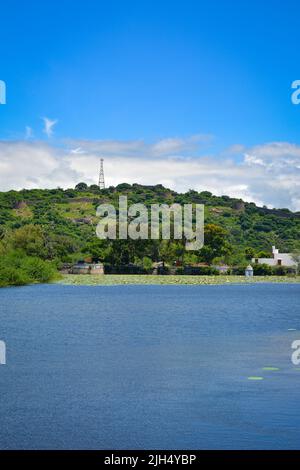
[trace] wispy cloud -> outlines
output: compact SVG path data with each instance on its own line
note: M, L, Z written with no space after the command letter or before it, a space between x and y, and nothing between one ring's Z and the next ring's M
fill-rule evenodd
M75 154L78 148L82 152L88 153L89 152L107 155L137 156L140 158L145 158L149 157L158 158L164 156L172 156L194 152L207 145L212 141L213 136L204 134L199 134L181 138L179 137L172 137L160 139L153 143L147 143L143 140L122 141L116 140L70 140L65 143L75 148L71 150Z
M84 150L83 151L81 147L77 147L77 148L71 150L70 153L76 155L81 154L85 154L86 152Z
M27 140L33 138L33 131L31 127L30 126L26 126L25 129L25 139Z
M50 119L46 117L45 117L43 118L42 118L44 123L44 127L43 131L48 137L48 138L52 136L53 132L53 129L55 125L56 125L58 121L57 119L53 120Z

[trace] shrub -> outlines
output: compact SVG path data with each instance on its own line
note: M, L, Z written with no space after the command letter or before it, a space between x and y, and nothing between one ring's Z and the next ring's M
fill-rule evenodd
M231 273L231 274L236 275L244 275L245 273L246 266L236 266L232 268Z
M27 274L21 270L17 268L13 267L6 267L0 266L0 287L11 286L9 285L19 286L27 284L31 282L31 280Z
M147 257L143 257L142 262L143 269L147 272L151 272L153 268L153 263L151 258Z
M272 275L272 271L273 271L272 267L266 264L255 264L253 267L254 275L257 276L263 276Z
M184 269L184 274L189 275L204 275L202 276L211 275L219 275L219 271L216 269L210 266L186 266Z
M55 270L53 266L50 262L44 261L38 258L31 258L27 257L22 260L21 269L28 275L31 280L43 283L48 282L55 277Z
M285 276L289 274L294 274L295 272L296 271L292 268L284 266L277 266L272 268L272 274L274 275L281 276Z
M18 286L38 282L43 283L51 281L58 275L54 265L51 262L45 261L35 257L29 257L18 251L16 252L12 252L0 258L0 286Z

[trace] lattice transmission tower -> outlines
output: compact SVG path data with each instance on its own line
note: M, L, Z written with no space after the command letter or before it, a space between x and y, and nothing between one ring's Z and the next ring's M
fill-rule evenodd
M105 183L104 174L104 170L103 165L104 159L101 158L100 160L100 164L99 179L99 186L100 190L105 189Z

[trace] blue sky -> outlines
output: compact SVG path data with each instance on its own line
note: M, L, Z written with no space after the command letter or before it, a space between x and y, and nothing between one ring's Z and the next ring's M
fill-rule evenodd
M103 1L99 0L24 2L13 0L1 5L1 29L0 78L7 84L7 104L0 107L0 138L2 144L19 145L23 139L26 148L39 145L59 159L58 148L72 142L70 152L97 158L99 148L88 154L81 142L101 141L126 144L126 157L138 158L137 152L130 153L130 142L144 142L143 147L138 147L141 160L154 159L148 148L160 142L170 143L173 138L185 144L170 153L167 158L195 159L212 158L214 164L230 157L237 166L249 155L254 163L253 149L265 148L268 159L271 144L285 143L293 147L284 148L282 158L298 158L300 107L291 104L291 82L300 78L299 55L300 33L299 22L300 4L295 1L246 1L221 0L215 3L192 0L178 1ZM298 204L283 195L273 200L268 194L256 193L245 180L249 192L241 190L241 196L271 205L286 204L298 210ZM67 164L77 177L93 178L69 160ZM113 158L124 158L124 148L108 153L112 158L106 169L113 171ZM175 177L168 182L181 190L196 182L188 178L180 185ZM57 122L52 128L51 136L44 132L44 117ZM11 185L17 187L36 183L31 181L11 181ZM228 182L220 191L231 190ZM218 193L216 184L207 184ZM116 183L119 177L113 176L111 182ZM15 153L11 145L8 152ZM194 139L193 145L186 144ZM35 182L43 184L40 178Z

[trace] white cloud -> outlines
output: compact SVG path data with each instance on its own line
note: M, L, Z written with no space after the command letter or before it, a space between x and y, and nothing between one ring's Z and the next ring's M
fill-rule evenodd
M51 188L59 186L66 187L73 181L78 181L83 175L74 173L65 160L62 151L41 142L23 141L0 141L0 187L1 191L6 191L11 189L34 188Z
M72 187L80 181L85 181L89 184L97 184L100 156L105 159L104 168L107 185L116 185L122 182L146 184L147 185L162 184L180 192L193 188L199 191L207 190L217 195L228 195L274 207L288 207L294 210L300 210L300 146L288 143L270 143L249 148L244 153L244 157L238 161L218 156L190 156L189 151L191 143L188 139L174 139L159 141L153 144L147 144L142 141L75 141L68 145L55 147L43 142L29 141L0 141L0 190L40 187Z
M44 127L43 131L48 137L48 138L52 136L53 134L53 129L56 124L57 124L58 120L52 120L46 117L45 117L43 118L42 118L44 122Z
M275 206L288 207L294 210L300 211L300 146L298 145L286 142L274 142L260 145L247 150L245 157L245 164L252 172L255 168L264 178L263 180L259 179L254 186L256 193L269 205Z

